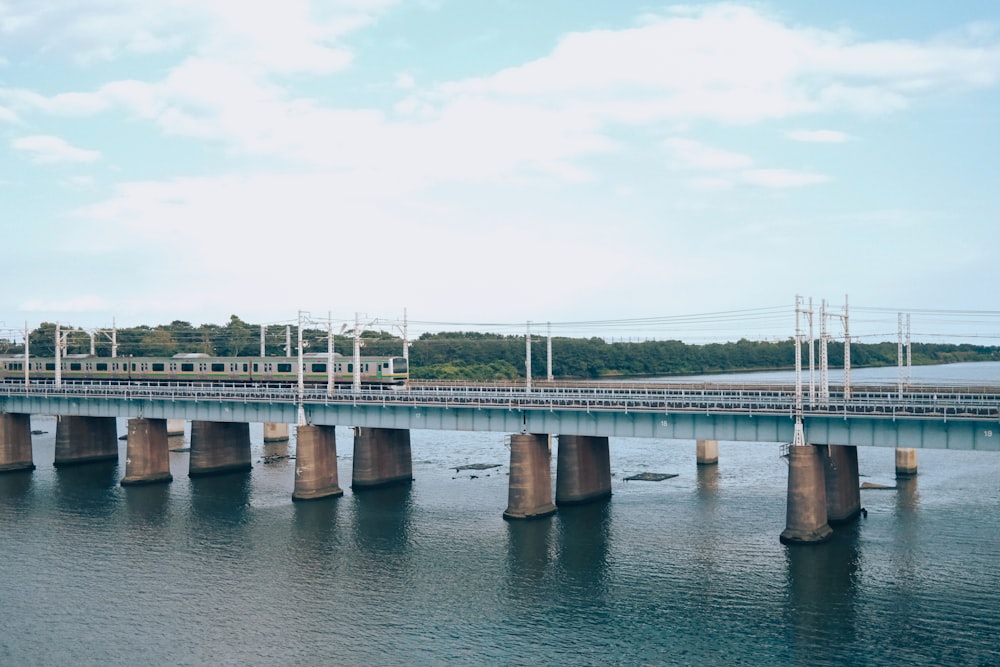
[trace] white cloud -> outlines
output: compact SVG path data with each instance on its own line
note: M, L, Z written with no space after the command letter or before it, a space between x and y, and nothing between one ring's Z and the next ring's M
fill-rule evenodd
M754 169L741 172L738 176L742 182L753 185L772 188L791 188L819 184L829 181L829 176L813 172L784 169Z
M353 55L344 49L343 37L376 19L392 2L343 2L324 14L304 0L265 7L232 1L207 3L184 0L171 10L127 10L116 24L96 18L82 27L57 21L56 27L97 49L98 25L110 32L104 41L117 51L143 40L151 48L175 49L165 38L183 26L188 53L159 82L112 81L91 92L70 92L46 97L30 91L0 91L19 108L78 115L122 108L156 124L165 133L217 142L239 155L271 156L318 168L347 167L381 180L411 186L449 180L477 180L540 172L562 180L582 181L596 177L594 166L581 160L621 149L609 136L620 125L657 127L664 122L712 121L729 124L744 124L837 111L868 114L902 110L920 98L994 83L1000 73L1000 45L964 35L925 43L867 40L845 33L795 27L763 11L730 4L689 7L685 12L646 17L633 28L572 33L563 37L549 55L495 73L423 89L405 69L395 80L396 88L410 93L393 107L395 115L376 109L331 107L320 98L298 97L284 75L294 72L329 73L348 67ZM745 168L754 164L750 156L677 140L669 145L683 165L705 169ZM824 130L793 136L796 140L833 141L841 136ZM141 40L139 18L151 21ZM752 174L743 182L772 181Z
M843 132L831 130L794 130L787 132L787 136L795 141L817 143L843 143L851 140L851 136Z
M104 311L108 309L109 305L106 299L95 295L88 294L52 301L37 299L30 299L23 302L19 305L19 309L28 312L51 312L84 313L95 311Z
M715 148L694 140L679 138L670 138L663 143L671 150L683 166L690 168L715 170L720 169L731 169L747 167L753 165L753 159L747 155Z
M0 122L18 123L18 119L17 115L12 111L4 106L0 106Z
M42 135L17 138L11 142L12 148L30 155L32 161L39 164L74 163L87 163L94 162L100 159L101 155L99 151L89 150L74 147L59 137Z
M413 90L416 86L416 82L414 77L410 74L406 72L402 72L396 76L395 83L396 88L407 90Z

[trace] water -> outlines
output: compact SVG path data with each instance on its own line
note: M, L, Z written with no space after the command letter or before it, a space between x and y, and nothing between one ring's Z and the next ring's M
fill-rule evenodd
M868 517L838 531L828 544L804 547L782 546L787 468L774 444L720 442L720 466L697 468L693 442L612 438L613 497L608 503L560 510L554 517L528 522L506 522L508 459L503 434L413 431L413 486L351 493L351 431L337 428L342 498L293 504L294 462L259 463L263 455L294 451L294 445L263 445L261 425L252 426L253 473L189 480L187 452L171 453L173 482L165 486L121 488L125 450L119 463L53 470L55 419L38 416L31 427L48 432L34 437L35 472L0 475L0 665L276 665L381 664L749 665L1000 664L1000 453L920 450L919 476L892 490L862 490ZM863 480L895 485L893 449L858 448ZM679 473L663 482L623 481L626 476L642 471ZM455 471L456 466L499 462L499 469Z

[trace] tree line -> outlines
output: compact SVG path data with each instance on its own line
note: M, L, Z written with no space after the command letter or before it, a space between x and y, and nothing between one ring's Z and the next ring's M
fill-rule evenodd
M774 342L742 340L727 343L691 344L676 340L635 342L608 342L601 338L552 337L552 376L559 378L643 377L704 374L735 371L794 369L794 344L791 339ZM410 373L413 378L491 381L524 379L526 372L525 336L457 331L423 334L409 345ZM179 319L165 325L121 328L116 331L117 356L171 356L181 353L201 353L217 356L258 356L261 351L261 327L232 316L226 325L204 324L197 326ZM1000 360L1000 347L966 344L913 343L910 350L914 365ZM81 329L61 328L67 354L111 355L111 332L89 333ZM851 343L852 367L891 366L897 364L898 343ZM263 330L265 356L296 356L298 333L295 325L268 325ZM364 356L403 356L403 341L395 334L374 330L361 332ZM56 324L44 323L29 333L31 356L55 356ZM535 338L531 350L531 373L534 378L546 377L548 360L546 338ZM323 329L303 328L303 351L326 353L329 333ZM347 356L353 354L353 332L333 336L335 352ZM835 343L827 347L830 368L843 366L843 344ZM0 354L23 354L23 346L0 339Z

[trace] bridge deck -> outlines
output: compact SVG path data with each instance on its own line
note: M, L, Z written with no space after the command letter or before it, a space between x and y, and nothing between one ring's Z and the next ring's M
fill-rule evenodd
M0 382L0 412L131 417L183 418L222 421L266 421L296 423L302 414L309 423L402 428L534 432L635 437L690 438L784 442L791 441L796 401L793 385L626 384L618 383L511 385L468 385L416 383L398 390L339 388L330 393L323 388L277 385L68 383L54 384ZM1000 387L910 385L905 388L861 385L845 396L842 387L833 388L827 398L803 402L803 417L810 441L844 444L915 447L939 447L1000 450Z

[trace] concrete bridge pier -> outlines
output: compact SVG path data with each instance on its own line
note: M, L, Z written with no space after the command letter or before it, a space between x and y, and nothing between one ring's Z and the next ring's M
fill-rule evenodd
M185 432L185 428L186 420L182 419L168 419L166 422L166 430L168 438L173 437L183 436Z
M355 427L354 450L351 488L357 490L411 482L413 478L410 436L410 431L406 429Z
M556 506L588 503L606 499L612 495L608 437L568 435L560 435L558 441L556 491L555 502Z
M510 470L508 494L508 506L502 516L506 519L529 519L543 517L554 513L557 509L552 500L550 435L546 434L515 434L510 436Z
M173 478L170 469L168 441L168 425L166 419L156 419L136 418L128 420L128 434L126 456L126 470L125 475L120 482L122 486L141 485L171 482Z
M895 448L895 459L896 477L911 477L916 475L918 470L917 461L917 450L913 448Z
M194 477L237 472L245 472L252 469L250 447L249 423L241 422L226 422L192 421L191 428L191 447L189 463L189 476Z
M315 425L305 425L297 427L295 482L292 500L309 500L341 496L345 493L339 486L335 432L335 426Z
M716 465L718 462L718 440L696 440L696 459L697 465Z
M21 414L1 413L0 418L0 472L30 471L36 468L33 462L30 420L30 414Z
M263 425L263 439L265 443L276 442L289 441L289 425L286 423L277 423L265 422Z
M57 416L54 466L74 465L94 462L119 460L118 442L117 420L113 417Z
M824 446L817 446L824 468L827 521L831 524L848 522L860 515L861 509L857 446L828 445Z
M824 467L817 447L810 445L792 445L789 450L789 467L786 516L786 529L780 534L780 541L785 544L807 544L823 542L831 536L832 531L828 524L825 485Z

